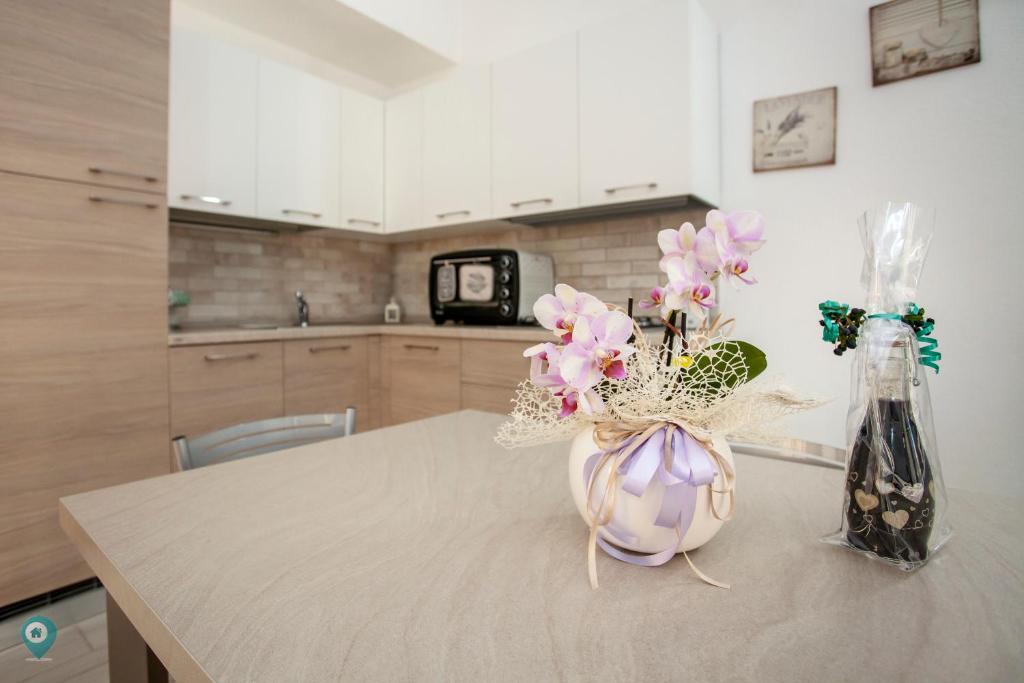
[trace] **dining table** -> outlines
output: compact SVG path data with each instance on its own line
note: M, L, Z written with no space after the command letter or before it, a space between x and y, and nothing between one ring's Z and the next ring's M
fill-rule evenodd
M106 588L111 683L175 680L179 683L366 681L1004 681L1024 679L1024 507L1019 500L951 488L947 514L955 534L925 566L911 574L818 539L839 528L844 500L843 470L737 453L735 515L708 544L688 554L695 566L729 588L702 583L681 554L658 568L631 565L597 552L598 589L591 588L587 570L588 527L570 497L567 442L507 450L494 442L501 415L468 410L322 442L65 497L59 503L61 526Z

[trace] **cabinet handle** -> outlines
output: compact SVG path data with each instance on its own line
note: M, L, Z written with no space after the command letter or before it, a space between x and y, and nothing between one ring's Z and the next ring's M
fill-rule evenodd
M605 193L610 194L614 194L619 191L631 189L636 189L645 188L651 190L657 189L658 185L656 182L650 182L646 183L642 183L605 188Z
M538 198L534 199L524 200L514 202L510 202L510 206L514 208L518 208L525 205L537 203L551 204L554 200L551 198Z
M348 218L347 221L350 224L360 223L376 227L380 226L380 222L372 220L367 219L353 218Z
M309 353L313 354L326 351L337 350L345 351L351 348L350 345L344 344L340 345L312 347L308 349Z
M465 209L459 210L444 212L436 214L437 219L442 219L448 217L459 215L470 215L472 211Z
M141 179L148 183L157 182L158 178L154 176L138 173L105 168L97 167L89 167L88 172L95 174L102 174Z
M134 200L96 196L89 196L88 198L90 202L116 204L141 207L149 209L156 209L160 206L156 203L138 200Z
M288 209L282 209L282 213L286 215L304 215L309 216L313 218L318 219L322 217L321 213L302 210Z
M418 350L439 351L440 347L435 345L409 344L403 344L404 348L410 350Z
M197 201L210 204L222 206L227 206L231 205L231 201L226 199L222 199L218 197L205 195L198 195L182 194L179 199L186 201Z
M257 352L243 352L245 353L223 354L210 354L204 355L204 360L208 362L212 362L234 360L248 360L255 359L261 355Z

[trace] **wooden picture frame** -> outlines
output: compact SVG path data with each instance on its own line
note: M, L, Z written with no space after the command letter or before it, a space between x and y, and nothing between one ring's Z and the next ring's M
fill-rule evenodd
M978 0L893 0L869 8L869 24L871 40L872 82L875 87L980 62L981 58Z
M752 166L755 173L778 170L836 164L836 126L838 91L836 86L814 90L755 101L753 105L753 145Z

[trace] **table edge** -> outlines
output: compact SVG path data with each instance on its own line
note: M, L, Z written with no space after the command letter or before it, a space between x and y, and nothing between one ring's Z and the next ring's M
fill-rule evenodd
M215 683L213 679L164 623L107 556L102 552L65 504L65 498L58 500L59 523L61 528L80 554L102 583L106 590L177 683Z

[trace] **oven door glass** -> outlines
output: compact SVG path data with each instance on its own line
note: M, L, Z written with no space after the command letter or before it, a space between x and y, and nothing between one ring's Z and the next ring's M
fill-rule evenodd
M494 298L494 267L489 264L465 264L460 267L458 280L459 300L464 303L478 303L491 302Z
M451 264L443 264L438 267L436 274L436 294L438 302L443 303L449 303L454 301L456 296L456 267Z

